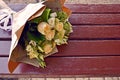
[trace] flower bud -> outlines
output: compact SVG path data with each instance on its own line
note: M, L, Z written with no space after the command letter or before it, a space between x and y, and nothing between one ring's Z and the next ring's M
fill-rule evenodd
M34 51L31 45L27 45L26 50L28 52L34 52Z
M45 44L43 48L45 53L46 54L47 54L51 52L52 50L53 49L51 44L46 44L46 46Z
M55 12L53 13L52 14L51 12L50 17L54 18L57 17L57 13Z
M60 22L56 24L55 29L58 31L62 31L63 29L63 24L64 23Z

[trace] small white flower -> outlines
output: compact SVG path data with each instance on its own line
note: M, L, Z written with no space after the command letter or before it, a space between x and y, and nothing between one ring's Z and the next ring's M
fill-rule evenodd
M55 42L57 45L66 44L67 44L67 39L56 39Z
M55 18L50 18L49 17L48 22L51 28L53 28L55 25Z
M36 46L36 42L32 40L28 43L35 47Z
M39 57L37 56L39 55L33 52L32 52L28 53L28 54L30 58L31 59Z
M52 14L51 12L50 17L54 18L57 17L57 13L55 12L53 13Z
M57 45L60 45L60 41L61 43L60 39L56 39L55 42Z
M34 51L31 45L27 45L26 50L28 52L34 52Z

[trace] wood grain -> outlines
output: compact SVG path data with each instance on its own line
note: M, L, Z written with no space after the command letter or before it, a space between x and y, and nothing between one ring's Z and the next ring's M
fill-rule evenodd
M11 37L11 32L3 31L5 30L0 29L0 40L3 39L10 39Z
M120 19L119 21L120 17L120 14L72 14L72 16L70 18L70 22L73 24L120 24Z
M73 24L73 28L74 32L70 35L69 44L67 45L63 45L58 47L59 52L45 59L47 63L47 67L44 69L39 68L31 66L32 65L23 64L23 63L18 66L18 67L12 75L8 72L7 64L10 46L10 42L11 35L8 33L4 31L0 30L0 68L0 75L18 76L20 77L22 76L27 77L39 77L48 76L52 77L59 76L57 77L71 75L69 76L86 75L94 75L92 76L99 75L120 75L120 8L120 4L96 4L98 5L92 4L65 4L65 6L69 7L72 11L73 13L70 18L69 21ZM25 4L9 4L9 5L13 10L18 11L22 9L27 5Z
M82 39L82 40L86 39L90 40L88 39L113 39L120 38L120 25L73 25L73 30L74 32L70 35L70 39Z
M119 13L120 11L120 6L119 8L120 4L65 4L65 6L71 9L73 13L77 13L75 12L80 13ZM13 10L18 11L22 9L26 6L26 4L22 4L19 3L15 4L8 4Z
M12 41L0 41L0 56L7 55L9 55L10 48L11 42Z
M65 4L65 6L71 9L73 13L119 13L120 11L120 6L119 8L120 4Z
M29 76L34 75L34 77L47 76L57 76L57 75L59 76L64 75L64 76L68 75L72 76L73 75L100 75L98 76L103 75L119 75L120 71L120 56L105 56L103 57L52 57L46 58L47 66L45 69L35 67L25 64L22 63L22 64L18 66L18 67L12 75L22 75ZM0 57L0 66L4 67L5 68L0 68L0 72L1 76L3 74L5 75L9 74L7 67L7 59L9 58L5 57L7 58L3 57Z
M51 56L77 56L75 57L80 56L92 56L99 55L97 56L108 55L120 55L120 40L70 40L68 45L63 45L58 47L59 52L54 55ZM0 56L8 56L9 53L10 43L9 41L2 41L4 42L0 42Z

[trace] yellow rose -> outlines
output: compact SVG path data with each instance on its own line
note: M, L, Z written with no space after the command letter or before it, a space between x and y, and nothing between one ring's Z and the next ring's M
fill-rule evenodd
M45 35L45 31L47 31L51 30L50 25L49 24L45 22L41 22L41 24L40 22L37 28L37 29L41 34Z
M46 31L46 32L45 36L47 40L52 40L54 38L55 34L55 30L49 30L51 31Z
M53 52L51 51L55 48L56 44L55 42L46 42L43 47L43 49L45 53L45 54L49 54L51 52Z

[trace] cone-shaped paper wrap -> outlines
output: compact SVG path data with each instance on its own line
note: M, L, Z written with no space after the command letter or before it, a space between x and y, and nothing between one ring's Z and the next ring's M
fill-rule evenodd
M50 0L46 1L43 5L43 2L32 4L27 5L24 9L18 12L14 13L13 18L12 33L12 39L10 52L9 57L8 67L10 72L12 73L21 62L24 63L30 64L34 66L39 67L39 63L35 60L37 59L29 59L29 57L27 55L26 50L23 50L23 49L18 42L21 36L23 30L25 26L26 22L39 16L42 15L42 14L46 7L47 7L55 11L59 10L63 10L65 12L69 15L71 14L71 12L68 8L64 7L64 4L65 0ZM57 48L55 48L54 51L53 51L48 55L46 56L48 56L52 54L57 52Z

